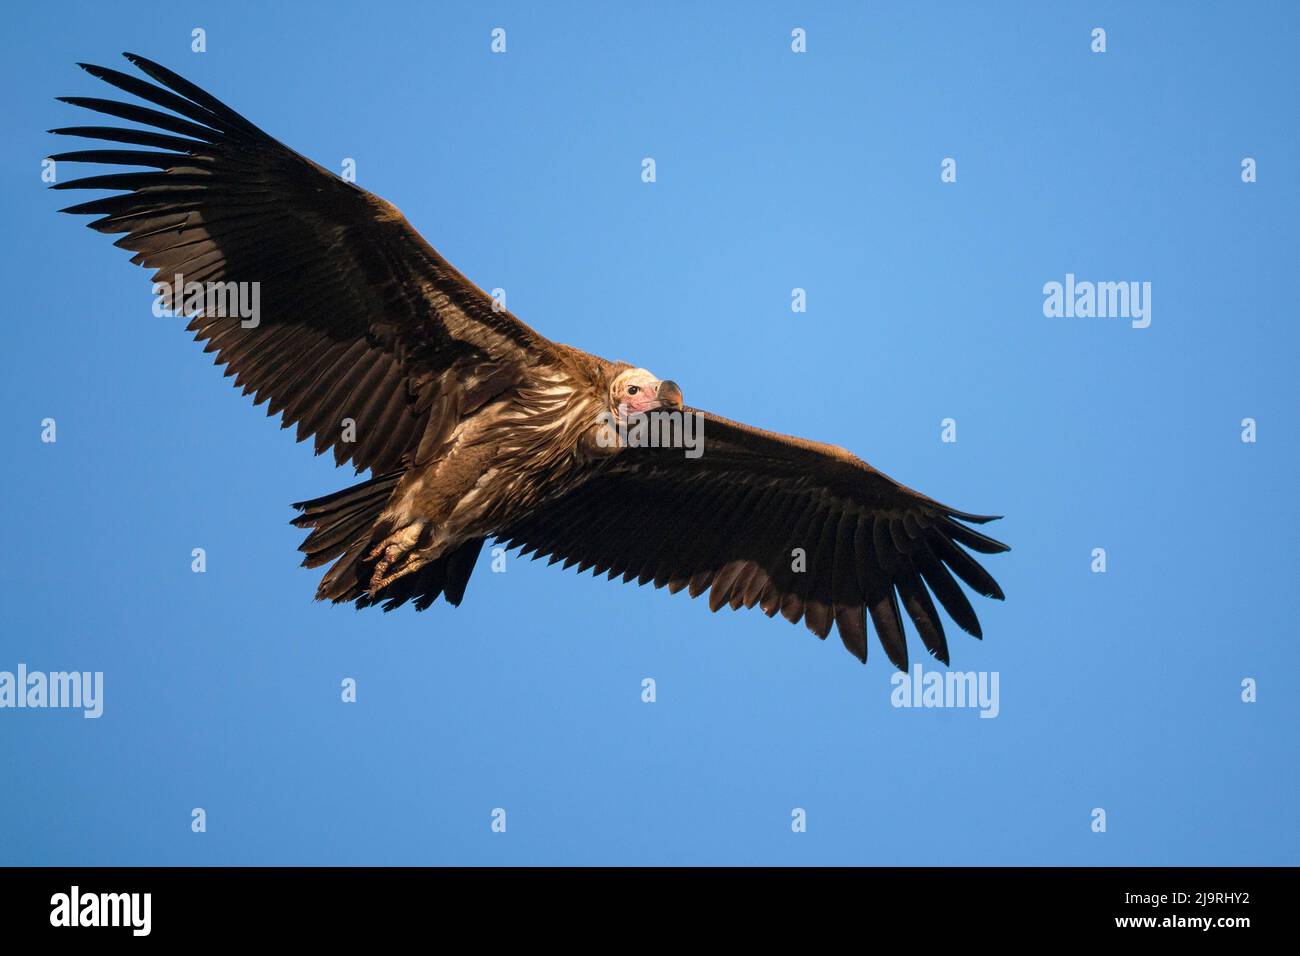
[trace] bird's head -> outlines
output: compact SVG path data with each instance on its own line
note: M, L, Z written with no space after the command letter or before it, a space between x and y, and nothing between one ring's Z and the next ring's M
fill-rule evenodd
M609 395L611 409L621 418L626 415L639 414L665 409L680 410L683 404L682 392L675 382L657 379L649 370L638 368L628 368L619 373L610 384Z

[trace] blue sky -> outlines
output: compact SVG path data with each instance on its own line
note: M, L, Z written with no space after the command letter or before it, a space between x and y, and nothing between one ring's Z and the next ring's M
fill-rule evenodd
M3 280L9 301L0 415L7 436L0 669L104 671L104 714L0 709L0 864L1298 864L1296 698L1297 243L1296 8L1290 4L730 4L645 6L581 4L237 4L19 5L4 31ZM844 445L897 479L964 510L1007 515L993 530L1015 550L987 560L1009 600L978 601L983 643L949 628L954 668L999 674L1000 713L891 707L891 669L875 642L868 667L800 627L517 560L493 575L486 550L461 607L379 614L312 603L318 573L300 569L289 504L351 483L234 391L174 321L151 317L147 273L69 216L41 181L41 158L68 146L43 131L83 120L54 95L107 95L74 61L124 68L123 49L153 58L201 84L285 142L331 169L354 157L360 184L393 201L442 253L546 336L674 378L691 404L767 427ZM1152 322L1043 316L1043 286L1070 273L1082 280L1151 282ZM492 28L506 29L507 53L489 52ZM792 28L806 28L808 53L790 51ZM791 313L792 288L807 289L808 312ZM207 30L207 53L190 52L192 28ZM192 548L207 550L207 573L191 573ZM1090 52L1092 28L1106 28L1107 52ZM357 703L339 701L343 678L357 680ZM207 833L190 832L194 807L207 810ZM642 158L656 159L657 183L641 182ZM1257 160L1258 182L1241 181L1242 158ZM57 443L40 441L45 417L57 419ZM1241 702L1244 678L1258 681L1258 702ZM792 809L807 811L807 833L791 832ZM940 441L942 419L957 421L957 442ZM957 182L939 181L946 157L957 160ZM643 678L657 681L656 703L641 702ZM1092 809L1106 809L1107 832L1092 832ZM1257 420L1257 442L1240 440L1245 417ZM494 808L507 810L506 833L490 830Z

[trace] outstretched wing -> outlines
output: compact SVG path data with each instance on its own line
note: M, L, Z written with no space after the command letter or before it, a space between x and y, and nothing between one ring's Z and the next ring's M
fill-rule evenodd
M58 183L54 189L109 189L127 192L68 207L64 212L97 215L90 228L123 236L114 243L135 253L132 261L156 270L155 283L168 284L163 307L191 316L189 328L256 404L269 400L268 415L283 413L283 428L296 423L298 441L314 434L317 454L332 447L337 461L382 474L410 462L424 440L429 448L460 417L517 379L523 368L552 358L555 346L495 304L426 243L394 206L299 155L193 84L141 56L125 56L155 83L103 67L82 64L83 69L112 86L165 110L95 98L65 97L62 101L147 127L76 126L50 132L138 146L145 150L104 148L54 154L57 161L146 167L147 171L119 172ZM225 291L190 312L185 284L243 283L244 312L231 309Z
M704 413L702 455L691 460L681 448L624 448L596 477L499 535L509 546L600 573L698 595L710 589L710 609L760 606L769 617L777 613L825 638L834 623L846 648L865 663L867 655L866 620L868 614L888 657L899 669L908 669L902 612L909 616L928 651L946 664L949 659L946 637L932 594L960 627L977 637L983 636L975 612L956 578L984 596L1003 599L998 583L962 547L988 554L1010 549L965 525L993 519L957 511L900 485L842 449L767 432Z

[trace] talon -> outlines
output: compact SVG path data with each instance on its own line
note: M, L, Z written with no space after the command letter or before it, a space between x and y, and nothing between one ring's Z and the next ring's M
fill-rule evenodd
M375 545L366 556L367 561L378 559L373 570L368 587L369 592L373 595L393 581L423 565L427 560L413 556L411 550L417 542L423 527L423 522L416 522L401 529Z
M384 548L384 556L377 562L371 578L370 589L371 593L375 592L383 585L379 583L392 579L387 576L388 569L403 555L401 549L395 545L389 545Z
M377 595L377 593L398 577L396 575L381 577L376 574L369 583L368 590L372 596Z
M399 578L408 575L428 564L428 558L413 556L408 553L403 559L393 564L387 561L382 562L377 566L370 583L368 590L373 595L386 586ZM384 573L391 568L393 573L388 574Z

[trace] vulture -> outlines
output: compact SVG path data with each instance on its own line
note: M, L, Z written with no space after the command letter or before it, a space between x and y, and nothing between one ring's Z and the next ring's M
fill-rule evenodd
M306 568L329 566L315 593L321 601L426 609L440 596L458 606L485 540L596 574L708 597L710 610L759 607L826 638L834 627L847 650L866 663L868 617L890 662L907 670L904 613L930 654L947 665L950 651L936 600L958 626L979 639L981 626L960 581L976 593L1002 600L1000 585L969 553L993 554L1009 548L971 527L997 518L958 511L897 483L841 447L765 431L685 405L680 387L630 363L607 360L541 336L472 283L422 238L396 207L290 149L199 87L146 58L124 54L145 77L79 63L91 76L144 103L92 97L59 97L65 103L134 125L74 125L49 132L98 141L95 148L55 153L54 161L142 168L57 182L52 189L115 191L60 211L95 216L88 224L153 271L160 314L179 315L233 383L316 448L370 476L349 488L295 504ZM237 309L212 289L245 297Z

